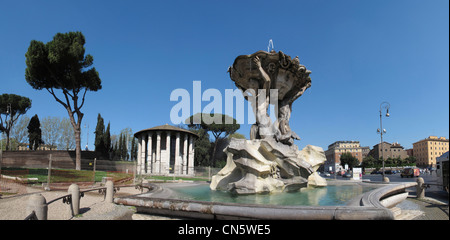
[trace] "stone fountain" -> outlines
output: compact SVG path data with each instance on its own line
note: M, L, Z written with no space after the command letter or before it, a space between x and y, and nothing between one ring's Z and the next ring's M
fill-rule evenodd
M299 136L290 129L289 122L293 102L303 94L311 85L310 72L302 65L297 57L293 59L283 53L259 51L253 54L238 56L229 70L231 78L251 104L255 115L256 123L251 127L250 140L233 138L225 151L227 155L227 164L217 175L213 176L209 189L227 191L237 194L251 194L296 191L305 187L318 187L327 186L326 181L315 172L326 160L324 152L320 147L308 145L300 151L294 143L294 139L299 140ZM324 220L349 220L376 219L381 220L394 219L393 209L395 205L406 199L408 195L406 189L417 185L417 183L385 184L348 201L345 206L341 205L332 206L326 205L298 205L259 204L255 195L255 203L244 203L234 202L235 199L253 198L252 196L233 198L233 202L221 201L220 191L212 200L194 200L195 192L190 196L177 195L170 185L148 184L151 191L138 195L116 198L114 203L137 207L136 212L156 215L171 216L179 218L210 219L235 219ZM316 192L309 195L316 203L323 193L333 188L305 190L306 193ZM268 111L271 104L274 105L276 121L272 123ZM351 185L367 185L368 183L345 181ZM274 194L268 197L285 197L292 194ZM176 183L175 188L185 188L189 186ZM341 185L331 180L330 185ZM346 191L341 189L343 195L347 196Z
M319 187L327 185L325 180L316 171L326 160L324 151L320 147L308 145L300 151L294 143L294 139L300 140L299 136L290 128L289 123L293 102L301 96L311 85L310 71L301 65L298 56L293 59L281 51L277 53L273 49L271 52L259 51L250 55L242 55L237 57L228 71L231 79L242 92L245 99L251 103L255 117L256 123L252 125L250 133L250 140L232 138L230 143L224 151L227 155L227 164L218 174L213 176L210 186L211 190L221 190L239 194L269 193L287 191L296 191L304 187ZM272 122L268 112L270 105L274 105L276 121Z

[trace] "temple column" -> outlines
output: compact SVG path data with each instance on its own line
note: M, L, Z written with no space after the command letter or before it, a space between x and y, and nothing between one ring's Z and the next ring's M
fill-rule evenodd
M181 167L179 156L180 154L180 134L178 131L176 134L175 152L175 157L174 170L174 174L176 175L180 173Z
M141 151L139 155L140 155L141 163L140 161L141 174L146 173L145 158L146 160L145 152L146 146L145 141L146 141L144 136L142 134L140 139L141 145Z
M189 139L189 146L188 151L189 149L188 158L188 175L194 176L194 154L195 152L194 147L195 149L193 138L194 140L193 136L190 136Z
M187 148L188 138L188 134L185 133L184 135L183 150L182 167L183 165L182 171L183 169L182 174L185 175L187 174Z
M164 165L163 167L162 165L162 170L164 174L168 174L169 172L170 165L170 161L171 143L170 131L167 131L166 136L166 161Z
M157 135L156 150L156 158L154 162L155 163L154 166L153 173L155 173L159 174L160 172L161 154L161 132L159 131L157 131Z
M153 163L152 152L152 134L153 133L149 132L147 138L148 138L147 143L147 168L149 173L153 173L153 166L152 161Z
M141 163L142 161L141 156L142 158L141 154L142 150L141 151L142 147L141 136L139 136L138 139L138 148L137 157L136 161L137 161L136 165L137 169L136 170L137 174L141 175Z

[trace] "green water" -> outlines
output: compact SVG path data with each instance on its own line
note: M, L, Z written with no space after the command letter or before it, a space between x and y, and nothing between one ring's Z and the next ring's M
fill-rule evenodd
M221 202L247 204L281 205L308 206L341 206L346 204L351 199L361 194L376 188L364 186L355 184L355 185L335 185L319 188L303 189L297 192L289 192L266 194L244 195L236 196L227 192L210 190L209 185L192 186L180 188L173 188L171 189L177 193L177 198L181 199L216 202Z

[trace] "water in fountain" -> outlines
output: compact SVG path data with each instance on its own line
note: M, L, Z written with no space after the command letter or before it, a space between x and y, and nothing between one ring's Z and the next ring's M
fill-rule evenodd
M375 187L367 186L356 184L350 185L332 185L320 188L305 188L300 191L294 192L288 192L267 194L235 195L222 191L211 191L208 185L202 185L178 187L170 187L178 195L174 198L201 201L234 203L247 204L282 205L291 206L339 206L346 205L347 202L353 198L374 189Z

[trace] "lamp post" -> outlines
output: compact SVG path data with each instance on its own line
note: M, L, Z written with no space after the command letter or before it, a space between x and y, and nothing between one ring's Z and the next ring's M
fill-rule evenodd
M377 133L380 133L380 144L382 159L382 171L383 183L385 180L385 162L384 155L383 138L383 134L387 133L386 132L386 130L382 128L382 108L386 109L386 113L385 116L388 117L390 116L389 111L390 105L389 103L385 101L380 104L380 111L379 109L380 117L380 127L381 128L377 129Z
M9 128L11 131L11 126L7 126L10 125L12 120L11 121L12 115L11 103L9 103L7 104L6 119L5 117L6 128ZM10 145L9 137L9 133L8 131L7 136L6 149L7 150L9 150L11 143ZM9 124L8 121L8 115L10 115Z
M87 141L85 149L85 151L89 151L88 146L89 132L89 124L85 125L87 124L85 122L84 128L86 129L87 126Z

